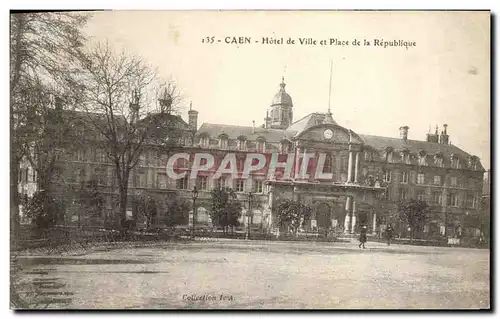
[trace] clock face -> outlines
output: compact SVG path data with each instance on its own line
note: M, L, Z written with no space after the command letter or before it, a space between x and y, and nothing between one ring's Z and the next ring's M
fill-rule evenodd
M324 131L324 137L327 139L331 139L333 137L333 133L331 129L328 129Z

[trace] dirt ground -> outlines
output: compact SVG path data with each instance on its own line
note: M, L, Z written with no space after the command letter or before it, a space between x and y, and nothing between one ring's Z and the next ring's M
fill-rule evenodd
M87 308L99 309L148 308L153 309L176 308L204 308L285 309L308 308L349 309L374 309L429 308L450 309L489 308L490 289L489 284L489 250L398 245L387 246L381 243L368 242L365 249L359 249L356 243L278 242L233 240L220 240L178 244L168 243L149 246L108 250L98 249L76 256L20 256L18 260L21 267L18 295L33 308Z

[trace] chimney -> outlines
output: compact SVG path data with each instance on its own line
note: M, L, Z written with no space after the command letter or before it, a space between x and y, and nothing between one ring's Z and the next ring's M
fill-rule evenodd
M252 134L255 134L255 120L253 120L252 123Z
M188 112L188 124L191 130L196 131L197 131L197 125L198 111L192 109L192 102L190 102L190 108Z
M448 144L449 142L449 135L447 135L447 124L445 124L443 125L444 129L441 133L440 137L440 141L438 141L442 144Z
M271 119L269 115L269 111L270 110L266 111L266 116L264 120L265 120L265 128L270 128L271 124Z
M438 131L438 127L436 124L435 134L430 133L430 130L429 133L427 135L427 142L435 143L439 143L439 136Z
M403 126L399 128L400 134L400 138L405 141L406 141L408 137L408 133L409 127L407 126Z

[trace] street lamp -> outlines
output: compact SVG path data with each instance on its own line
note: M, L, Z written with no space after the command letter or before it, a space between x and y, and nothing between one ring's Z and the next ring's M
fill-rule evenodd
M192 237L194 240L195 236L195 231L196 213L196 200L198 196L198 191L195 185L192 192L193 209L193 213L192 230Z
M247 220L247 230L246 234L245 239L248 239L250 236L250 221L252 205L252 190L250 190L248 197L248 203Z

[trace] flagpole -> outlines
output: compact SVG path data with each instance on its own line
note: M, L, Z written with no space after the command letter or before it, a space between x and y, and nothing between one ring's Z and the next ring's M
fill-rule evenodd
M328 114L331 114L331 110L330 106L331 100L331 94L332 78L332 72L333 66L333 62L331 59L330 63L331 61L330 75L329 92L328 109Z

